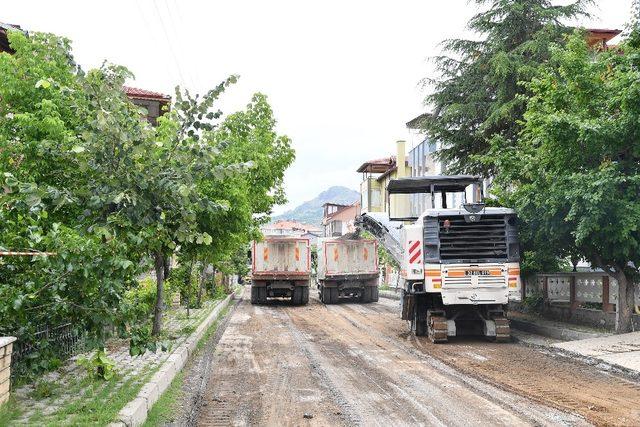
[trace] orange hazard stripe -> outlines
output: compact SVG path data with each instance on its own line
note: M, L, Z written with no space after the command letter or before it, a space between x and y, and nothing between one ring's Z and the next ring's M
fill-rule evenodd
M441 273L440 270L426 270L425 272L425 276L430 277L440 277Z

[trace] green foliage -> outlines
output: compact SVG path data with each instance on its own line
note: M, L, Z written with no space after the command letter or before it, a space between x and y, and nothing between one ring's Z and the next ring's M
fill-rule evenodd
M542 313L544 301L543 295L539 293L535 293L525 297L522 301L523 306L527 312Z
M559 42L570 29L560 22L584 14L585 6L590 0L578 0L562 6L555 5L549 0L474 0L479 5L488 7L470 20L467 27L480 39L454 39L443 42L446 55L435 58L440 74L439 78L425 80L426 85L433 86L434 91L424 102L432 108L433 114L426 118L422 125L433 139L443 143L443 148L438 154L450 172L478 173L487 176L496 170L492 154L504 147L513 147L522 128L521 121L526 105L527 88L519 83L529 81L550 56L549 47L553 42Z
M90 357L82 357L78 359L78 364L86 369L90 376L96 379L109 381L116 375L116 365L114 361L108 358L104 349L99 349Z
M122 92L124 81L132 75L123 67L106 63L99 68L85 72L74 64L69 41L49 34L8 32L15 55L0 54L0 204L0 249L54 251L55 257L0 258L0 300L7 303L0 305L0 335L14 335L37 346L32 362L37 369L46 369L55 352L47 342L38 342L35 333L39 325L54 325L70 322L78 333L85 333L91 345L102 348L110 330L124 331L148 320L161 284L148 281L139 284L135 277L150 269L150 259L163 261L176 252L187 261L193 259L223 267L237 268L234 257L257 233L257 225L267 217L274 203L283 202L282 179L294 156L288 138L275 134L273 115L264 95L255 95L246 110L228 116L220 122L221 112L214 106L224 91L238 79L233 75L200 98L177 90L175 104L154 129L140 117L140 109L131 103ZM176 282L169 281L157 305L154 325L159 333L163 302L168 300ZM142 331L134 341L144 342Z
M40 380L35 383L33 391L31 393L31 397L39 400L57 395L60 389L60 385L55 382L44 380Z
M640 50L628 44L622 46L623 54L612 52L595 53L589 49L581 33L575 32L565 48L555 46L549 63L527 87L532 93L526 113L523 134L517 146L500 154L502 173L497 181L504 197L512 202L539 241L546 241L550 252L567 255L578 253L619 280L623 313L632 305L633 293L626 285L628 281L637 278L640 261L640 142L640 105L637 101L640 94L639 64ZM630 327L619 323L617 330Z
M168 351L170 344L166 341L161 341L152 335L151 328L148 323L144 324L134 325L136 326L131 327L129 334L130 343L129 346L129 354L133 357L142 355L148 351L155 353L159 348L163 351Z

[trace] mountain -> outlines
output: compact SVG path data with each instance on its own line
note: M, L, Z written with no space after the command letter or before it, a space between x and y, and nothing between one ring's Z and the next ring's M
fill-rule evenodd
M285 219L289 220L293 220L304 223L316 225L320 225L323 215L323 209L322 205L325 203L334 203L347 205L352 204L360 199L360 195L357 191L341 186L334 186L322 192L315 198L305 202L293 209L273 217L273 221Z

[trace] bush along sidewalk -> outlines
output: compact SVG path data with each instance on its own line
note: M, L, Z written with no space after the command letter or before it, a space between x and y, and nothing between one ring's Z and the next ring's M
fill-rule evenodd
M186 307L171 308L166 312L165 332L162 338L162 344L153 350L131 354L136 344L125 339L113 339L108 341L106 349L76 356L68 360L61 368L43 375L38 379L13 390L11 399L0 411L0 425L107 425L122 418L118 414L140 395L146 385L160 374L173 376L184 364L190 352L184 349L195 348L198 338L217 315L230 301L234 294L221 299L203 301L201 308L191 308L188 316ZM137 425L132 418L122 420L127 425ZM161 393L161 387L156 387L157 394Z

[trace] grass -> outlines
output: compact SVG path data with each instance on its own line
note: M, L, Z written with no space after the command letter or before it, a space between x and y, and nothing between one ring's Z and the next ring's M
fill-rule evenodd
M73 425L106 425L113 421L118 413L127 403L135 398L142 387L150 378L157 369L148 370L141 375L127 379L122 384L118 384L119 379L115 378L108 381L95 380L85 391L85 399L76 400L67 404L58 410L51 419L43 420L47 426L57 426L62 424Z
M40 380L35 385L29 397L36 400L61 399L60 407L48 416L38 411L26 420L29 425L47 426L72 425L107 425L115 419L118 413L125 405L136 397L142 387L161 366L155 366L129 378L124 374L117 375L109 381L97 379L84 375L75 378L63 387L51 381ZM181 398L184 373L180 372L176 376L167 390L156 403L150 412L146 425L159 425L164 420L169 420ZM12 396L9 402L0 408L0 426L11 425L23 415L24 409ZM198 342L196 353L201 350L217 329L221 319L225 317L229 310L227 305L220 313ZM184 326L180 332L186 335L190 334L195 330L195 326ZM209 313L202 313L198 320L200 321Z
M230 305L228 305L217 315L216 319L206 331L198 342L196 346L196 354L200 352L206 343L210 338L216 331L220 322L220 320L224 318L230 309Z
M19 406L15 400L13 396L10 396L9 401L0 407L0 426L6 426L11 425L11 421L19 418L22 412Z
M178 408L183 395L182 387L184 380L184 371L180 371L175 377L168 388L160 397L149 412L146 420L143 426L146 427L162 425L174 420Z
M35 399L39 400L57 395L59 393L60 385L54 382L50 381L43 380L39 380L35 385L34 389L31 393L30 396Z

